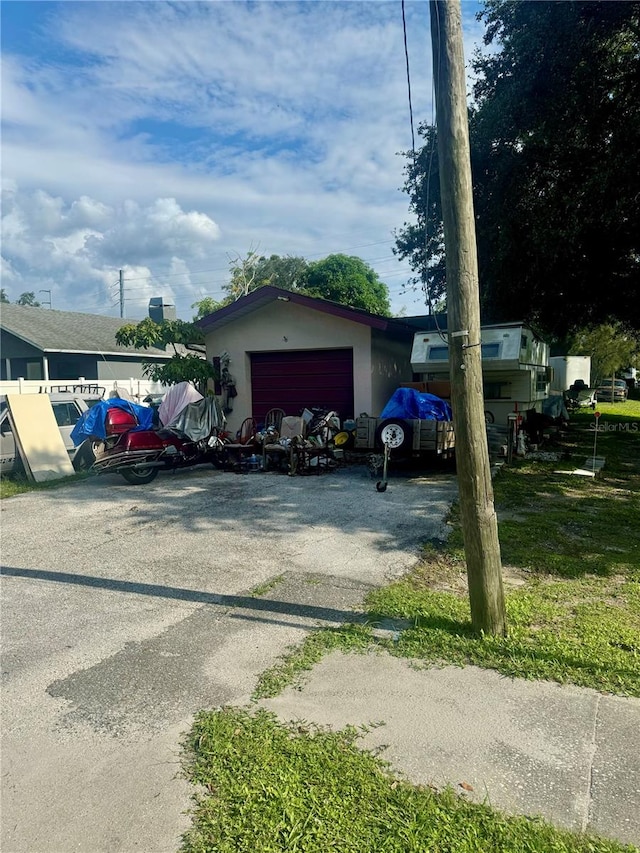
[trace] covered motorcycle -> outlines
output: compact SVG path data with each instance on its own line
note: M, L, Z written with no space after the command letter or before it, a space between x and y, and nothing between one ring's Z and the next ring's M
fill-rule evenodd
M71 434L74 443L81 446L77 452L78 468L89 468L97 473L112 472L121 474L130 484L150 483L161 470L182 468L209 462L216 465L222 448L225 419L217 399L210 397L204 398L188 383L180 383L169 390L160 409L160 423L153 426L154 410L119 399L102 401L82 416Z

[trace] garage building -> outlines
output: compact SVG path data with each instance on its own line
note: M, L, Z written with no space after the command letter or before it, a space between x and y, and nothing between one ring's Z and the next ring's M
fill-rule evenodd
M232 411L228 413L229 428L236 431L244 419L253 415L259 422L271 407L280 407L288 414L299 414L303 408L322 407L337 410L342 420L355 417L362 413L377 414L400 383L412 381L411 345L416 327L404 319L382 317L362 310L270 286L264 286L199 321L205 335L208 358L227 364L234 385L230 396L223 388L224 402Z

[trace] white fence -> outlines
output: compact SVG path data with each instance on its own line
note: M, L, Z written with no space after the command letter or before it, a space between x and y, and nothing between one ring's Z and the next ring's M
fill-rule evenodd
M111 391L124 390L134 399L142 400L149 394L162 394L166 390L165 386L153 381L132 378L128 379L120 379L106 382L79 377L72 380L26 380L22 378L10 381L0 381L0 394L21 394L46 393L50 391L67 390L72 391L75 385L95 386L99 389L98 393L104 393L104 397L109 397Z

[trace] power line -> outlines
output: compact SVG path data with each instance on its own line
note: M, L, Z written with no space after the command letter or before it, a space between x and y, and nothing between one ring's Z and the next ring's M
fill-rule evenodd
M386 241L379 241L327 252L319 252L314 254L302 255L305 259L322 257L333 254L344 254L358 249L381 245L387 245L396 241L387 239ZM219 268L212 268L179 273L168 273L163 275L164 278L183 276L191 276L203 274L210 272L229 272L229 265L225 267ZM137 281L148 281L154 279L154 274L149 275L129 278L125 277L124 282Z

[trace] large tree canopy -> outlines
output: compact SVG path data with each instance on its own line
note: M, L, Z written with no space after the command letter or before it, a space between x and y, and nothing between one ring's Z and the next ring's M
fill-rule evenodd
M430 312L446 293L444 241L436 132L434 128L424 123L419 128L419 134L426 140L424 145L418 152L406 152L405 183L403 188L410 198L410 206L417 218L417 222L405 222L395 235L397 244L393 250L402 260L408 260L412 269L417 273L411 281L425 292L425 300Z
M558 334L611 316L640 328L640 2L524 2L520 0L487 0L481 16L486 25L485 43L499 46L499 52L473 60L478 78L474 88L475 104L471 112L471 143L483 320L524 318ZM412 206L419 219L425 212L412 200ZM411 254L399 239L398 246L411 259ZM410 239L406 227L398 237Z
M322 260L309 264L305 291L308 295L322 298L365 310L379 315L390 316L388 289L371 267L360 258L341 254L333 254Z
M191 306L197 309L197 319L244 296L265 285L270 285L320 298L334 301L386 316L390 313L388 289L371 267L360 258L338 254L329 256L317 262L309 263L302 257L272 255L268 257L261 256L252 250L246 256L234 258L230 264L231 281L225 286L226 295L220 303L208 297Z
M640 346L640 340L638 336L631 333L621 324L617 322L610 322L594 327L581 329L575 332L570 342L569 355L588 355L591 359L591 372L592 380L596 385L601 379L611 376L632 364L637 360Z

